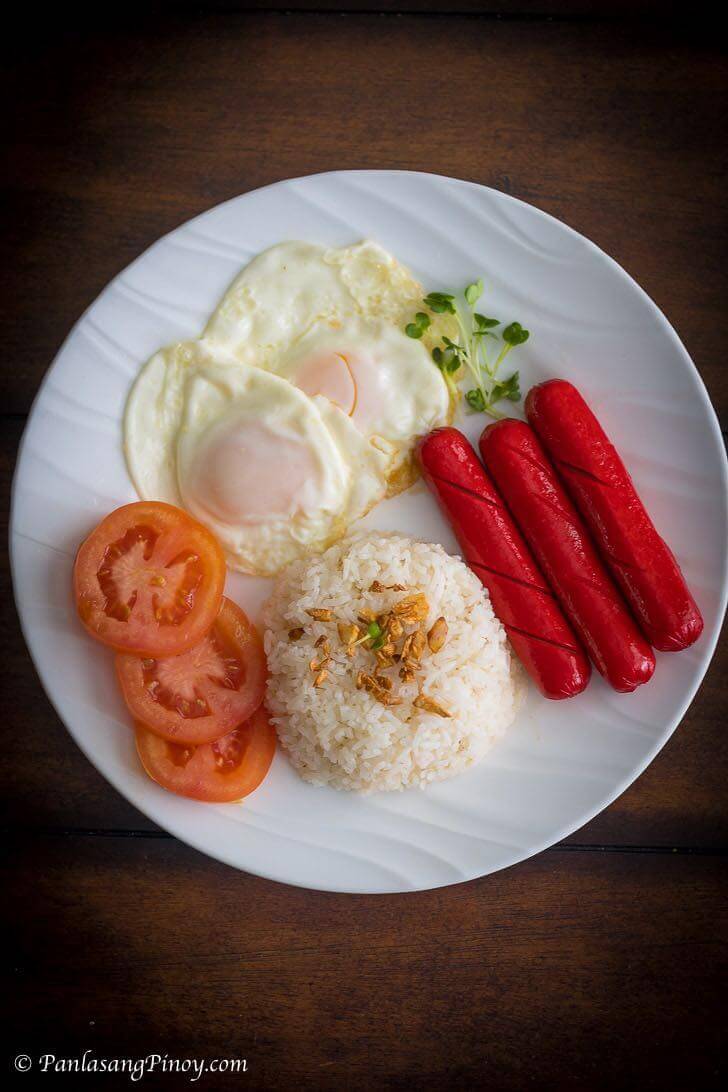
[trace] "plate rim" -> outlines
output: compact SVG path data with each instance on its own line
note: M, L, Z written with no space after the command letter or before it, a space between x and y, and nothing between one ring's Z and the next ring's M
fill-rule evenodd
M679 708L642 760L592 809L583 814L576 823L568 823L555 836L551 835L524 853L516 849L511 858L484 873L460 880L382 891L356 890L333 883L320 886L284 878L272 871L244 867L225 851L225 843L213 850L187 830L181 833L176 820L162 822L154 813L153 798L150 805L142 801L146 794L126 785L122 787L115 778L102 770L61 713L46 681L18 596L15 554L21 534L16 529L17 485L27 438L38 404L57 362L77 329L103 294L155 248L181 229L204 220L209 215L246 197L280 188L306 179L345 176L351 177L412 176L483 190L556 223L610 265L639 294L686 362L693 385L707 413L714 439L720 452L720 477L724 492L728 493L728 457L719 421L702 376L673 326L652 298L619 262L586 236L552 214L529 202L488 185L439 173L398 169L345 169L318 172L288 177L235 195L198 213L159 236L108 281L72 324L45 372L30 406L19 444L11 484L8 535L11 583L20 629L33 665L46 696L59 719L74 742L101 777L148 819L172 837L199 852L239 871L281 884L307 890L371 897L379 895L406 894L458 886L488 877L537 856L579 830L612 804L638 779L667 743L682 721L704 680L719 640L728 604L728 551L724 552L721 593L714 630L702 652L696 680ZM724 537L728 542L728 509L724 527Z

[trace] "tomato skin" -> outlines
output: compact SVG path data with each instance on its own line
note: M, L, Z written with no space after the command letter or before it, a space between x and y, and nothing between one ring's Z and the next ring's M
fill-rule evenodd
M183 652L197 644L211 627L221 604L226 572L224 553L212 533L182 510L164 503L143 501L123 506L106 516L80 546L74 563L73 584L77 610L82 623L91 636L118 651L150 656L171 656ZM132 561L124 569L126 601L121 593L118 601L111 603L108 590L125 561ZM157 611L158 601L163 603L162 609Z
M141 762L148 775L162 787L178 795L209 803L223 803L237 801L253 792L266 777L276 750L276 734L264 707L260 706L250 719L214 743L187 748L163 739L138 722L135 726L137 748ZM231 750L233 755L226 769L221 769L219 763Z
M196 646L179 656L152 660L128 654L117 654L116 671L122 694L133 717L154 733L174 743L200 745L212 742L227 734L251 716L263 701L267 672L267 664L260 635L240 607L223 597L222 605L209 634ZM192 690L208 708L207 715L195 715L193 700L178 697L184 692L188 696ZM167 701L159 700L165 686ZM187 716L179 711L180 705L186 708Z

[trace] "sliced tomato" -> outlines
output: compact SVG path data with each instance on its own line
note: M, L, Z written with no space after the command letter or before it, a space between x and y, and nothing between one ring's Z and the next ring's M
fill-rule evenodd
M74 566L74 588L78 613L90 635L120 651L152 656L173 656L198 644L212 625L221 604L225 578L224 554L212 533L182 510L160 502L139 502L120 507L104 519L81 545Z
M152 779L171 792L201 801L222 803L239 800L252 792L265 778L273 759L276 746L276 734L262 705L247 721L215 742L199 746L186 746L165 740L138 722L135 727L137 747L143 767Z
M158 659L122 654L116 656L116 670L123 695L131 714L153 732L173 742L200 745L219 739L253 714L263 700L266 678L266 660L260 636L241 608L224 597L222 606L210 631L199 644L178 656Z

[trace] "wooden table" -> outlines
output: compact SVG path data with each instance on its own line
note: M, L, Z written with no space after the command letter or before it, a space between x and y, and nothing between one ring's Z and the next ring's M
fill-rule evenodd
M723 1063L725 855L728 844L725 650L715 660L682 726L644 775L604 813L559 846L501 874L433 893L385 897L348 897L293 889L236 872L187 848L154 827L102 780L69 738L40 688L17 628L6 561L2 569L6 743L2 771L12 930L8 1065L16 1053L104 1057L247 1058L245 1076L201 1078L198 1088L266 1088L705 1089L717 1084ZM727 423L724 105L728 71L717 34L702 18L687 27L675 3L432 3L373 4L286 3L286 13L267 4L163 5L85 18L82 29L68 29L65 5L50 24L29 13L27 35L3 37L9 65L2 125L7 130L4 339L0 391L3 478L7 496L19 437L39 382L72 323L109 280L158 236L219 201L278 179L336 168L407 168L451 174L503 189L569 222L616 258L669 315L700 370L723 422ZM129 1079L71 1077L75 1089L130 1087ZM178 1089L187 1078L151 1074L138 1087Z

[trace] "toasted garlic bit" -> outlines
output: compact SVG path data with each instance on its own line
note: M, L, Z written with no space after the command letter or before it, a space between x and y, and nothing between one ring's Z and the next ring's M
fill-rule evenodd
M435 622L427 634L427 642L432 653L436 653L444 646L448 632L448 627L444 617L440 616Z
M303 627L296 627L288 631L288 637L290 641L297 641L303 636L305 631Z
M380 593L387 589L385 587L379 580L374 580L370 586L369 591L376 593Z
M386 629L390 638L395 641L402 637L404 630L402 623L395 615L390 615L388 616Z
M312 659L309 663L309 668L313 673L327 667L331 662L331 658L328 654L324 654L320 660Z
M375 612L369 608L363 608L358 615L358 620L368 625L377 620L377 616Z
M315 620L320 621L331 621L333 617L333 612L329 609L324 609L314 608L306 611L307 614Z
M330 652L330 642L328 638L323 635L317 639L315 643L315 647L321 648L324 655L328 656Z
M405 585L396 583L388 586L388 589L399 592L401 591L405 591L406 589Z
M441 705L435 700L421 693L413 702L414 706L424 711L429 712L444 718L450 718L451 714Z
M399 676L402 681L407 683L413 681L415 677L415 670L410 666L406 664L399 669Z
M381 670L394 666L394 661L391 656L385 653L383 649L381 649L374 652L378 668Z
M406 637L403 643L401 653L401 661L408 662L417 665L424 650L425 640L424 634L419 631L416 631Z
M410 653L411 658L419 662L425 649L427 641L425 634L422 630L417 630L412 636L412 641Z
M359 626L352 624L339 622L337 626L339 637L342 643L347 646L353 644L358 638L361 632Z
M360 671L357 676L356 683L358 689L364 689L377 701L384 705L396 705L401 704L401 699L392 696L389 691L391 687L391 680L383 678L380 676L371 675Z
M427 616L429 608L428 602L424 593L418 592L407 596L392 608L394 614L397 615L404 624L414 624L425 620Z
M328 677L328 671L323 667L317 674L314 680L313 684L315 688L320 688Z

